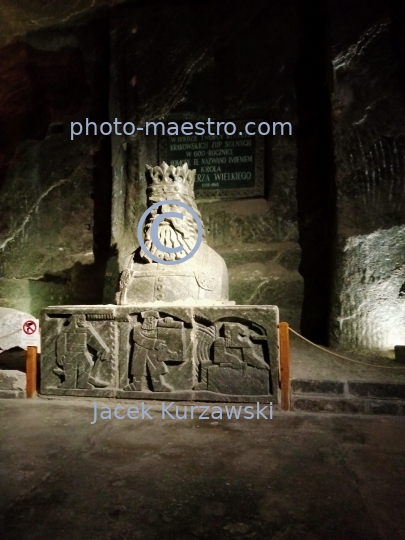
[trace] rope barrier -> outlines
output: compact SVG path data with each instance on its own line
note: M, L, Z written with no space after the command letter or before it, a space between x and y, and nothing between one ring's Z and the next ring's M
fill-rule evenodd
M321 346L314 343L301 335L290 327L289 326L289 330L303 340L309 343L315 347L320 349L332 355L345 360L351 362L362 365L385 369L405 369L405 366L397 367L399 366L386 366L375 364L358 361L339 354L329 350Z

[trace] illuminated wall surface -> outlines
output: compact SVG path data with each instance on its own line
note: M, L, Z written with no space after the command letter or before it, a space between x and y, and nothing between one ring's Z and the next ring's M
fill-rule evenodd
M340 344L368 349L393 350L395 345L405 344L405 253L404 246L405 226L383 231L378 231L367 236L358 236L350 238L344 247L338 288L340 292L337 302L339 309L336 315L335 332Z
M263 185L253 196L206 198L198 201L209 243L225 260L229 268L230 297L239 304L277 304L282 318L309 338L322 343L332 342L350 347L392 350L394 345L405 344L404 330L405 120L405 26L395 2L342 1L327 0L324 5L287 0L282 3L238 0L219 2L145 3L141 6L112 0L98 3L83 0L74 14L67 4L39 6L33 1L0 4L0 304L37 314L44 305L91 304L112 302L120 273L129 254L137 247L136 226L146 206L144 164L158 165L163 154L159 137L104 135L70 137L70 124L90 118L98 124L116 118L142 125L147 121L252 120L291 122L292 136L266 136L263 145Z

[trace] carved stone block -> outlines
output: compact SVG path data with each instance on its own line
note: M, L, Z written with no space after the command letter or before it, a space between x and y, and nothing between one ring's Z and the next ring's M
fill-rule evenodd
M69 306L51 307L43 310L41 324L42 353L41 364L41 393L51 395L99 396L144 399L255 401L264 398L278 402L278 310L276 306L225 306L187 307L168 305L154 306Z

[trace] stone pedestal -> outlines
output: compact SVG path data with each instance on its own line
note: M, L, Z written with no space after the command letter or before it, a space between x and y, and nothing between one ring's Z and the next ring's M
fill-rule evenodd
M274 306L207 306L149 305L54 306L44 309L41 316L42 357L41 362L41 393L45 395L59 395L145 399L255 402L261 400L279 402L278 308Z

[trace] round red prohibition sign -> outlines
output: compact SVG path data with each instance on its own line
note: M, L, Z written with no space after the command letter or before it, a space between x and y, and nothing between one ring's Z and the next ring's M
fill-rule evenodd
M35 333L37 329L37 325L35 321L29 320L24 323L23 328L24 333L28 335L31 335Z

